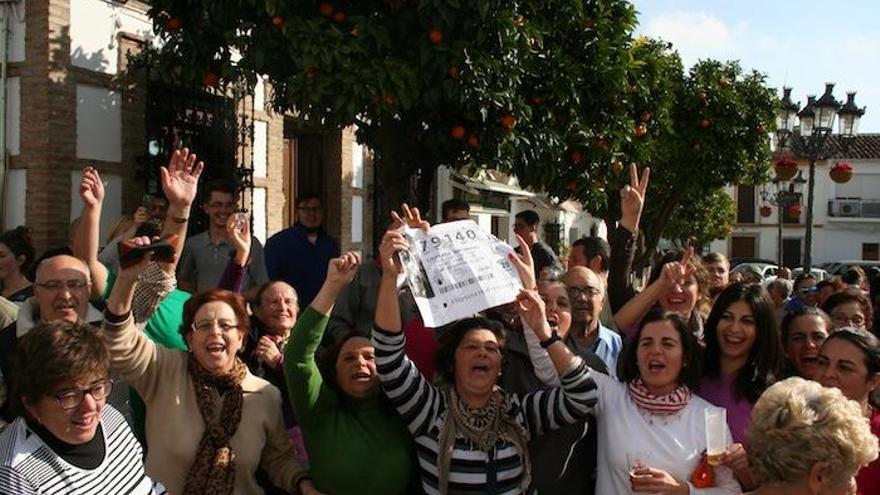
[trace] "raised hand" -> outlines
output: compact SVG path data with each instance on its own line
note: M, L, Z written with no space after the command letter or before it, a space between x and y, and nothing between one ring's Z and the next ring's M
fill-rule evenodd
M103 182L98 172L94 167L89 166L82 170L81 182L79 190L80 196L87 207L94 208L101 205L105 196L105 191Z
M144 270L153 257L153 252L146 252L137 263L132 264L125 266L121 262L118 277L121 279L136 280ZM139 236L123 242L132 243L137 246L148 246L153 242L149 237L143 236Z
M195 153L191 154L187 148L173 151L168 167L161 167L160 171L163 190L170 205L189 207L193 202L197 192L198 180L204 166L203 162L196 161L197 157Z
M550 337L550 328L546 316L546 306L536 289L528 290L522 289L516 299L516 309L522 319L542 341Z
M248 258L250 252L252 239L250 233L250 223L243 213L237 213L229 216L226 225L226 230L228 235L228 239L235 249L235 258L239 265L244 265Z
M419 209L416 207L410 208L405 202L401 207L402 216L392 210L391 214L392 218L396 224L402 225L406 225L411 228L421 229L427 232L430 228L430 223L426 220L422 219Z
M519 244L521 253L511 252L508 256L519 274L523 287L527 289L532 289L536 288L536 275L534 269L534 263L528 243L523 238L517 234L516 236Z
M650 177L650 167L645 167L642 172L640 179L635 162L630 165L630 184L625 186L621 191L621 225L632 232L636 232L638 230L640 218L644 205Z
M409 245L405 237L399 232L390 229L385 234L379 247L379 257L383 274L394 275L395 276L404 272L404 268L399 259L396 253L407 249Z
M690 262L694 255L694 247L690 246L680 261L669 262L664 264L659 281L668 287L676 285L686 285L694 273L694 267Z
M273 368L277 368L282 359L282 354L274 340L264 334L260 339L254 352L262 362Z
M329 261L327 275L325 283L338 286L344 286L349 284L353 279L358 269L360 262L360 255L356 252L350 251L345 253L341 256L333 259Z

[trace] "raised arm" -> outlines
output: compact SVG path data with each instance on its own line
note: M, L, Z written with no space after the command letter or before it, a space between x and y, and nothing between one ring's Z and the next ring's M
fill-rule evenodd
M645 167L640 178L635 164L630 165L630 184L625 186L621 191L621 218L618 227L610 232L611 255L608 278L608 297L613 313L618 310L635 295L630 279L638 235L641 214L646 200L651 168Z
M167 167L161 167L160 172L163 191L169 203L165 222L163 227L162 238L177 236L177 241L174 245L175 249L174 262L160 264L167 273L173 274L182 253L191 207L197 192L198 181L204 165L201 161L197 161L197 156L186 148L173 151Z
M685 254L681 261L666 263L663 267L660 277L624 305L614 316L615 324L622 330L635 326L661 298L665 292L677 284L684 285L693 275L693 269L689 262L694 253L692 246Z
M382 273L376 310L375 321L376 326L388 332L397 333L402 332L402 327L396 283L398 275L402 274L404 269L398 257L398 252L406 250L409 246L407 241L401 233L396 231L405 224L413 228L419 228L427 231L430 227L429 223L421 218L418 208L409 208L405 203L402 207L403 216L391 211L393 222L384 236L379 248L379 258L382 269Z
M249 221L245 218L242 222L239 214L229 215L226 226L229 241L235 249L233 257L231 257L218 284L218 288L229 290L235 292L241 292L243 287L244 278L247 273L250 262L251 240Z
M338 399L331 388L323 386L322 376L315 362L315 353L322 339L336 297L353 278L359 263L359 257L355 252L349 252L342 256L331 260L328 266L328 273L322 288L297 321L291 332L291 340L285 350L284 363L284 372L291 401L298 420L304 427L308 427L317 417L320 404L333 405Z
M108 270L98 259L100 220L105 192L103 182L96 168L90 166L83 169L79 191L80 196L83 201L83 208L74 238L73 245L74 256L84 261L88 266L92 283L91 299L99 299L107 288Z

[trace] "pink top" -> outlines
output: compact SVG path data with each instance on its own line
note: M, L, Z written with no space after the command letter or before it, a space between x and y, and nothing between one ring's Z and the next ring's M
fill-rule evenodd
M880 458L872 462L860 470L856 476L857 492L860 495L880 495ZM872 408L870 420L871 429L875 436L880 440L880 411Z
M737 398L733 387L737 374L726 376L722 374L718 377L712 378L705 376L701 379L698 395L712 404L727 409L727 420L734 442L741 443L746 449L748 445L747 435L750 423L753 404L744 398Z

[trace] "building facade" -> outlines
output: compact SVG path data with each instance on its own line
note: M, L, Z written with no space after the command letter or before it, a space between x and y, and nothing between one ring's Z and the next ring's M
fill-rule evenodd
M857 136L848 153L844 153L835 140L832 144L834 151L832 158L816 163L814 200L813 259L814 265L842 260L880 260L880 134L863 134ZM777 259L780 240L778 233L780 214L783 222L782 239L784 264L790 268L801 266L803 260L807 201L806 185L802 194L799 213L772 207L768 217L762 215L762 206L770 206L762 195L761 186L740 186L728 189L737 204L737 219L732 233L727 239L713 242L710 249L727 254L732 257ZM841 161L849 163L853 168L853 178L845 183L836 183L830 178L829 171L834 164ZM800 161L798 167L804 178L808 178L808 163Z
M130 68L128 55L155 41L147 3L139 0L23 0L0 3L9 31L7 50L7 79L0 81L6 96L5 134L7 154L6 166L0 170L2 230L21 225L31 226L38 250L66 244L70 225L81 209L78 191L80 171L89 164L98 168L107 184L102 233L121 215L135 211L145 193L158 190L158 169L174 146L189 146L206 160L206 176L234 179L243 185L242 207L251 212L254 234L262 240L293 222L295 197L308 191L324 195L326 228L347 250L372 246L372 212L373 169L369 154L356 142L352 128L328 134L303 127L293 116L274 113L267 108L269 85L260 83L245 92L218 93L170 88L154 83L148 74Z

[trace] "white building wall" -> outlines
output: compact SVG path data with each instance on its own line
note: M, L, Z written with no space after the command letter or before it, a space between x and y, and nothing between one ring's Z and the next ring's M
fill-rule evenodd
M145 14L127 7L124 3L104 0L71 0L70 5L70 47L71 63L75 66L108 74L116 74L118 70L119 53L117 40L120 32L131 33L148 40L155 40L150 19Z
M77 84L76 121L76 157L81 158L117 162L122 160L122 142L121 98L119 94L102 87L82 84Z
M26 29L25 18L26 0L20 2L12 5L4 11L10 15L8 46L8 62L23 62L25 59L25 47Z
M18 155L20 152L20 128L21 116L20 93L20 78L17 77L7 78L6 85L7 106L6 109L6 144L9 155Z

